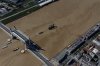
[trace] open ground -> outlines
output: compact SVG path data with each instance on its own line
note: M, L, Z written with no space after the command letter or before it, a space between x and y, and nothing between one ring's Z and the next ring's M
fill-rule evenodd
M100 0L60 0L56 2L48 5L26 16L10 23L6 25L10 27L16 26L16 27L27 35L35 42L45 50L46 51L42 51L44 54L45 55L50 59L56 55L59 52L67 46L68 46L77 38L86 32L88 29L99 21L100 21L100 4ZM41 66L42 63L29 53L27 52L24 54L22 54L18 51L15 52L12 50L18 47L21 49L24 49L24 45L21 42L17 41L13 41L12 44L9 45L8 48L2 49L0 48L0 62L0 66ZM2 47L9 37L4 32L0 30L0 47L1 47ZM54 24L58 27L56 29L52 30L48 30L48 26L52 24ZM44 32L44 33L40 35L38 33L40 32Z

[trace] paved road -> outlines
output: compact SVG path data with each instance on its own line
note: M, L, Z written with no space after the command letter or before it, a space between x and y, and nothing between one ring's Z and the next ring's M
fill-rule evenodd
M4 31L9 35L11 36L10 28L9 28L0 22L0 28Z
M19 40L23 42L22 40L24 40L25 43L27 48L29 51L30 52L38 57L41 61L45 63L45 65L49 66L53 66L53 64L51 62L50 63L48 59L41 55L42 54L37 51L42 49L41 48L31 40L29 39L25 36L23 36L25 35L16 30L15 29L11 31L8 27L1 23L0 24L0 28L5 31L10 35L13 34L13 36L18 38Z

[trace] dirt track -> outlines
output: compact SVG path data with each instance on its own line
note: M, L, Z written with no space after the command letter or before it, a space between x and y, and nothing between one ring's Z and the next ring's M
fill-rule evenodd
M12 27L15 26L19 29L21 30L29 36L30 38L44 49L46 50L42 52L47 56L47 57L51 59L53 57L60 51L65 47L69 45L73 41L82 34L93 25L97 22L100 21L99 19L100 17L100 0L61 0L57 2L56 2L44 7L33 13L15 21L7 25L8 26ZM22 48L24 48L22 44L20 42L16 41L14 41L12 45L11 45L6 49L2 50L1 48L0 53L0 66L40 66L41 64L37 59L30 54L28 52L24 54L20 54L20 52L13 52L12 50L17 47ZM1 34L0 38L1 43L0 44L4 42L5 41L7 40L3 40L8 38L9 37L5 34L0 30L0 34ZM48 28L49 25L55 23L58 27L57 29L49 31ZM40 32L43 31L44 33L40 35L37 34Z

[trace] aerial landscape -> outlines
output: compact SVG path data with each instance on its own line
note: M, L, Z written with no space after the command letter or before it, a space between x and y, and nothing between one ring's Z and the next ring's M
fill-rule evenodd
M100 0L0 0L0 66L100 66Z

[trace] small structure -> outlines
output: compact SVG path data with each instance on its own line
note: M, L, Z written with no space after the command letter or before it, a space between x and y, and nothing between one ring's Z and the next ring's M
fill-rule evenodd
M92 42L96 44L98 46L100 46L100 36L99 34L96 38L96 40L95 38Z
M92 52L96 54L96 52L97 54L99 50L95 48L94 48Z
M13 8L6 3L4 2L0 2L0 15L1 17L13 11Z
M25 54L25 50L21 50L22 55L24 52Z
M40 32L38 33L39 35L44 33L45 32Z
M38 0L38 5L41 6L41 7L53 2L57 1L59 0Z
M52 25L49 25L48 29L51 30L55 29L56 28L58 27L54 24L50 24Z
M17 5L22 5L25 0L5 0L3 1L7 2Z
M16 51L20 49L18 48L17 48L12 51Z
M8 47L7 45L5 46L3 46L2 49L4 49Z

